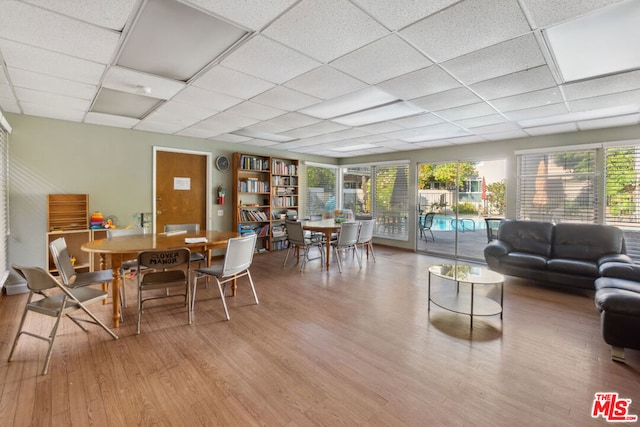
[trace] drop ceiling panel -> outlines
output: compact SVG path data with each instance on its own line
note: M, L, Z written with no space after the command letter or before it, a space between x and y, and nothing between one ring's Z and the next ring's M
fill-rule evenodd
M347 0L325 0L321 1L302 1L288 11L264 31L265 35L297 50L321 62L326 63L384 36L390 33L373 19Z
M312 125L290 131L283 134L293 138L307 138L325 134L331 134L338 131L343 130L349 127L328 121L322 121L322 122ZM326 135L330 140L333 136Z
M125 128L132 128L138 124L140 120L128 117L118 116L107 114L92 112L88 112L84 118L84 122L86 123Z
M199 87L223 94L230 95L244 99L249 99L275 86L273 83L221 66L215 66L209 70L192 83L193 85Z
M437 115L451 121L466 119L473 117L484 116L496 113L496 110L486 103L482 102L479 103L441 110L436 112Z
M587 121L581 121L577 122L579 129L584 130L598 129L623 126L635 125L639 124L640 118L640 114L631 114L627 115L609 118L591 120Z
M90 100L75 98L67 96L18 87L16 87L15 92L17 97L20 102L29 103L35 105L40 104L47 107L54 107L63 110L68 109L72 110L85 111L89 108Z
M517 1L513 0L486 0L482 1L462 1L403 30L399 33L417 47L428 54L435 62L443 62L479 49L484 48L527 33L530 29ZM495 23L498 16L499 24Z
M570 110L574 112L579 111L585 111L612 107L625 106L631 106L640 107L640 90L633 91L630 91L595 97L572 101L568 102Z
M573 132L577 131L577 127L575 123L563 123L565 124L560 124L545 126L527 128L525 131L528 134L532 136L547 135L563 133L569 132Z
M183 125L183 127L187 127L212 116L219 111L173 101L165 103L160 106L148 116L149 120L154 121L164 121Z
M491 101L491 104L499 110L508 111L559 103L564 102L560 88L550 88L532 92L496 99Z
M455 3L460 0L431 0L427 1L405 0L396 0L392 1L384 0L354 0L355 3L391 30L398 30L425 17L426 17Z
M431 61L396 35L390 35L374 42L344 56L331 63L332 66L365 82L373 84L414 71L421 69L433 64Z
M291 113L287 113L269 120L249 126L249 128L261 131L275 133L279 133L311 125L320 122L320 120L298 113L293 112Z
M99 84L101 78L105 70L105 65L74 57L14 42L0 38L0 49L5 60L12 67L63 78L76 81L95 85Z
M267 1L261 0L246 0L240 1L218 0L189 0L189 2L205 10L212 12L233 22L236 22L252 30L260 30L266 25L282 13L298 0L271 0Z
M110 114L140 119L159 104L161 101L157 99L114 90L103 87L98 95L92 107L91 111L101 113Z
M214 92L193 86L188 86L174 97L173 100L209 109L222 111L227 109L242 102L242 99Z
M41 0L24 0L25 2L65 15L93 24L118 31L122 30L133 9L138 0L119 0L115 1L93 0L69 0L63 1Z
M433 111L473 104L481 102L482 100L467 88L463 87L449 90L415 99L412 102L426 110Z
M179 124L174 123L170 123L162 121L154 121L150 119L145 119L135 126L136 131L137 130L162 133L169 134L175 134L184 127Z
M434 115L429 113L422 114L405 118L393 120L392 123L400 126L406 128L412 128L437 124L444 122L442 119Z
M249 101L246 101L228 109L228 112L258 120L267 120L282 115L286 111L275 108L253 102Z
M386 81L381 83L377 86L401 99L410 100L461 86L461 84L449 74L437 66L431 66Z
M27 115L38 116L76 122L81 122L85 115L85 110L81 110L45 104L40 102L36 103L21 101L22 111Z
M281 86L277 86L251 99L252 101L284 110L291 111L299 110L318 103L322 100L309 95Z
M115 51L119 40L120 33L98 27L52 12L17 1L3 1L0 16L0 37L85 59L104 64L108 63Z
M365 87L366 83L342 72L330 66L321 66L309 72L299 76L285 83L285 86L324 100L349 93Z
M581 0L565 0L560 2L545 0L526 0L525 3L530 14L535 24L536 28L545 27L588 13L593 10L620 2L620 0L591 0L587 1Z
M256 36L241 46L222 61L222 65L277 84L281 84L320 65L320 63L287 47L261 36Z
M627 91L630 89L640 89L640 71L631 72L593 79L581 82L562 85L562 88L567 100L574 100Z
M445 69L465 84L471 84L539 66L544 64L545 60L533 35L529 34L453 59L442 64Z
M77 98L88 100L92 100L97 90L97 86L45 75L15 68L7 68L12 82L17 87L27 88L39 91L62 95Z
M547 65L542 66L515 72L510 74L486 80L470 85L471 89L485 99L490 100L552 87L557 85Z
M491 114L489 115L476 117L460 120L456 120L455 124L461 127L469 129L470 128L490 125L507 122L509 120L503 116L499 114Z
M512 120L517 121L525 120L558 115L564 114L568 112L568 111L564 104L555 104L551 105L512 111L508 112L504 112L505 116Z

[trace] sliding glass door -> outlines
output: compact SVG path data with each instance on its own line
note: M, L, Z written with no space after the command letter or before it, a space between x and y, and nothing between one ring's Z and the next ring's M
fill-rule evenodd
M482 260L484 247L488 240L487 226L493 218L503 218L505 205L505 159L492 161L468 162L426 163L418 165L418 185L416 245L417 251L450 257L477 260Z

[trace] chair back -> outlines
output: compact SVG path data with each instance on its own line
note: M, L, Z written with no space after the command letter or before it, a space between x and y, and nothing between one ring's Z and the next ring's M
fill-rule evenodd
M178 231L185 231L190 232L199 233L200 229L200 224L167 224L163 227L165 232Z
M251 234L245 236L229 239L227 246L226 253L222 270L222 277L229 277L240 273L248 269L251 265L255 249L257 238L257 234Z
M134 228L112 229L108 229L107 232L107 238L132 235L140 235L145 233L145 232L144 228L140 227L136 227Z
M176 249L156 250L151 250L140 252L137 259L139 266L159 270L164 270L173 269L185 265L189 266L190 260L190 250L187 248L180 248Z
M303 227L301 222L296 221L292 221L286 220L285 225L287 230L287 234L289 242L297 246L305 246L305 240Z
M361 224L357 243L364 243L368 242L372 239L375 225L375 220L371 219L365 220L360 221Z
M12 268L22 277L27 281L27 286L32 292L42 294L45 290L59 287L60 285L54 277L43 269L39 267L29 267L12 265Z
M64 236L53 241L49 245L50 251L57 269L64 284L68 286L72 285L75 281L76 277L76 273L71 261Z
M341 224L340 231L338 238L337 245L340 246L348 246L355 245L358 241L359 232L360 228L360 222L346 222Z
M366 220L370 220L372 219L372 215L370 214L356 214L355 216L355 220L359 220L362 221Z
M426 229L430 229L432 227L435 214L434 212L429 212L424 216L423 221L422 227Z
M309 220L312 221L319 221L323 219L322 215L320 214L313 214L309 215Z

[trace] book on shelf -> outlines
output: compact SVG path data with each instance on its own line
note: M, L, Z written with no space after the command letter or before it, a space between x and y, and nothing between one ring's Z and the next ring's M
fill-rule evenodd
M239 161L239 168L248 170L269 171L269 160L266 158L256 157L258 156L241 155Z
M243 221L255 221L253 222L267 221L269 220L269 216L267 212L258 210L241 209L240 214L240 219Z

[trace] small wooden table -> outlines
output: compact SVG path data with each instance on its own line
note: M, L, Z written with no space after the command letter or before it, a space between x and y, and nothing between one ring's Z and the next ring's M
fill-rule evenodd
M325 237L326 247L326 256L325 261L327 270L329 269L330 263L330 257L331 249L330 245L331 237L333 233L339 232L341 223L336 223L333 218L330 219L326 219L315 221L302 221L303 229L317 232L324 233Z
M81 249L87 252L100 254L102 267L108 265L105 258L109 256L114 277L112 289L113 321L115 327L119 327L120 313L119 294L122 281L120 274L120 268L123 261L136 258L138 253L146 250L167 249L186 247L193 251L207 252L207 264L209 263L211 249L225 248L229 239L240 235L236 232L207 230L196 233L188 233L169 235L165 233L121 236L91 241L82 245ZM186 244L184 238L205 237L208 241L203 243Z

